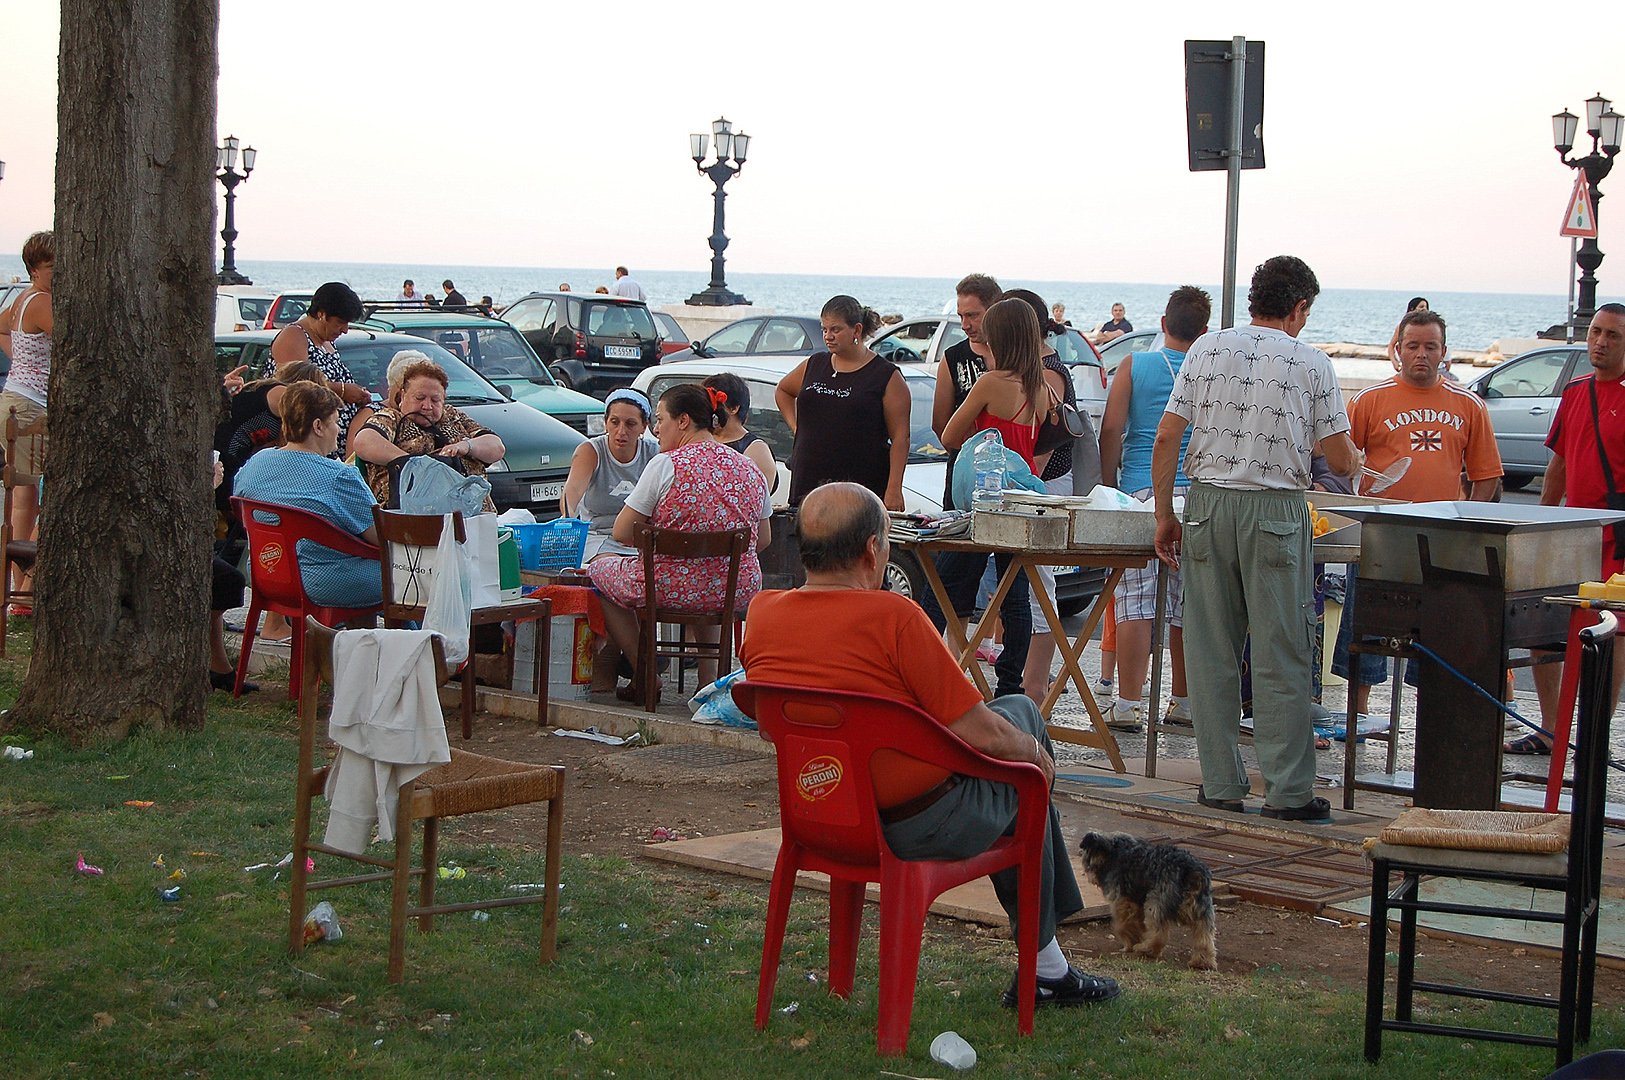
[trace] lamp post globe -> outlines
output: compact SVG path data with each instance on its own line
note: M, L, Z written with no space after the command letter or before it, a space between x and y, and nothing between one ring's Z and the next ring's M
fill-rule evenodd
M1613 110L1609 100L1599 93L1585 102L1585 133L1591 137L1591 152L1580 158L1569 158L1578 130L1579 118L1565 109L1552 117L1554 148L1563 163L1584 175L1592 203L1593 225L1599 216L1600 184L1611 170L1625 131L1625 117ZM1595 312L1598 281L1596 271L1604 258L1595 237L1586 237L1580 245L1575 260L1581 271L1578 281L1578 296L1571 327L1576 337L1583 337Z
M690 134L690 154L699 172L710 179L715 186L713 228L709 243L713 253L711 276L708 288L688 298L688 304L696 306L722 306L749 305L751 301L727 288L724 270L724 252L729 242L724 229L725 199L724 184L742 170L751 137L743 132L734 133L728 119L719 117L712 125L710 140L716 159L708 166L704 164L708 139L704 133Z
M238 235L234 219L235 187L247 179L255 165L257 153L253 147L243 148L236 136L228 136L217 149L216 178L226 190L224 226L220 234L224 242L222 267L216 279L220 285L241 285L252 284L251 280L239 272L235 265L235 240ZM239 150L241 154L241 172L237 169Z

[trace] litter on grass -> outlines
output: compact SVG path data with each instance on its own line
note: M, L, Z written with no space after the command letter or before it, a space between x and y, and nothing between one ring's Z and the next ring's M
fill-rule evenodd
M178 902L181 898L180 893L182 892L179 885L169 888L160 888L157 890L161 899L166 902Z
M124 805L137 808L149 808L155 805L155 801L145 800L126 800Z
M32 760L36 752L17 746L7 745L0 754L0 758L13 761L21 761Z
M438 870L438 875L441 880L462 880L467 877L467 873L466 869L459 866L452 867L442 866Z
M321 940L335 942L341 939L343 934L336 917L336 912L331 903L323 900L308 913L304 922L303 933L304 943L308 945Z
M591 726L583 730L576 730L560 728L553 731L556 736L575 738L593 741L613 746L630 746L640 741L640 734L635 732L623 738L603 733L595 726Z
M83 853L79 853L75 867L77 873L89 876L98 876L103 875L104 871L99 867L87 864L82 854Z

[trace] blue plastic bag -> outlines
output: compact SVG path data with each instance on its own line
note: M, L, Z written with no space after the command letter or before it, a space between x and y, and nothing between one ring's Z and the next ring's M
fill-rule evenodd
M482 476L464 476L451 466L428 455L413 456L401 469L397 491L400 510L405 513L419 515L438 515L460 511L466 519L480 514L486 498L491 494L491 484Z
M732 686L746 678L744 670L740 669L723 676L714 682L700 689L689 702L694 722L755 730L758 725L738 707L731 694Z
M952 493L955 508L971 508L975 484L975 471L974 460L976 448L991 435L992 429L984 429L967 440L958 451L953 474ZM1044 494L1048 490L1043 482L1035 476L1020 455L1005 446L1004 490L1026 490Z

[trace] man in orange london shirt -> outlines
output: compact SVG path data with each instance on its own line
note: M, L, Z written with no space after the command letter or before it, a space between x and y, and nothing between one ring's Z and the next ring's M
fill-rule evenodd
M1424 308L1406 313L1398 328L1399 373L1356 394L1348 405L1351 439L1366 455L1366 467L1385 473L1404 457L1411 460L1399 481L1379 493L1381 497L1415 502L1460 500L1463 470L1471 483L1470 500L1492 501L1503 469L1486 409L1479 397L1442 377L1441 366L1446 354L1446 327L1442 316ZM1383 657L1367 654L1334 665L1334 671L1345 676L1353 668L1357 714L1367 714L1370 687L1387 678L1387 661ZM1345 609L1336 654L1343 656L1353 615ZM1369 494L1374 480L1366 476L1359 485ZM1407 685L1414 685L1413 675L1407 675Z
M882 503L869 489L848 482L820 486L807 496L799 511L800 551L807 582L798 590L761 592L750 605L741 658L750 680L884 696L914 704L974 748L993 758L1037 764L1052 784L1055 766L1045 725L1030 697L1009 694L988 704L959 667L921 607L882 586L889 553L889 521ZM897 857L910 860L961 859L978 855L1014 828L1018 799L1009 785L949 773L906 757L905 746L883 764L877 755L874 774L886 842ZM1084 907L1053 804L1050 809L1041 879L1037 1004L1072 1006L1112 1000L1120 991L1114 980L1088 975L1069 965L1055 938L1055 923ZM1017 914L1017 870L1009 869L990 875L998 898L1014 925ZM1008 1008L1017 1004L1014 979L1003 1000Z

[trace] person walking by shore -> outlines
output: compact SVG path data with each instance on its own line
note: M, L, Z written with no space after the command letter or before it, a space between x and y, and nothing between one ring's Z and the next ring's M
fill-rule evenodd
M647 304L647 296L642 286L630 276L626 266L618 266L615 270L616 281L610 291L611 295L633 299Z
M1204 290L1185 285L1171 293L1161 323L1166 343L1160 350L1131 354L1116 368L1102 420L1101 458L1104 481L1142 500L1152 495L1152 460L1155 435L1192 342L1207 333L1212 300ZM1138 712L1149 661L1156 604L1158 566L1126 569L1114 595L1118 626L1117 691L1109 722L1122 730L1140 730ZM1172 662L1169 722L1189 724L1191 720L1186 680L1180 571L1170 570L1165 605ZM1178 497L1187 493L1188 481L1176 465L1173 492ZM1177 456L1182 459L1190 436L1187 428Z
M1298 340L1320 287L1310 267L1293 256L1277 256L1256 267L1249 292L1250 325L1205 334L1192 344L1154 439L1152 465L1158 557L1183 573L1185 639L1191 710L1203 778L1199 801L1206 806L1240 814L1251 787L1238 744L1242 648L1249 629L1253 637L1255 750L1265 785L1264 817L1303 821L1330 821L1329 801L1313 795L1315 736L1305 704L1312 695L1313 626L1311 531L1306 495L1317 445L1335 475L1356 476L1364 459L1348 435L1349 424L1336 376L1325 353ZM1191 482L1183 523L1172 510L1179 453L1188 426L1191 431L1183 469Z

